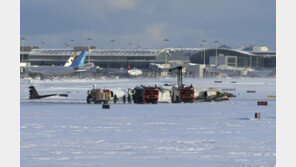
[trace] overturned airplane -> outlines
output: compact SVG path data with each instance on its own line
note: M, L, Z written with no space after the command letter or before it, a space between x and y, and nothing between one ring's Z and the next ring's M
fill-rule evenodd
M194 101L195 100L197 102L201 102L206 101L204 102L217 101L229 101L229 98L232 97L237 97L234 94L218 90L219 89L214 88L210 88L208 89L195 89Z

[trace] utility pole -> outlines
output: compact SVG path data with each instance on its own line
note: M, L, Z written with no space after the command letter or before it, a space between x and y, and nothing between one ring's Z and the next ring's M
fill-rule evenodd
M164 40L167 44L169 41L168 39L164 39ZM165 62L167 66L167 59L168 55L166 55L166 62ZM168 45L165 46L168 47Z
M89 56L88 59L88 63L90 63L90 47L92 39L91 38L87 38L89 46L88 44L88 50L89 54L88 52Z
M216 45L216 59L215 63L216 67L218 66L217 57L217 45L219 41L216 40L214 41Z

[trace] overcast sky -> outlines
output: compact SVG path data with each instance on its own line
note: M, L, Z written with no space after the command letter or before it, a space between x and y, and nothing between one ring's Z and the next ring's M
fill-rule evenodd
M24 45L38 45L42 47L53 48L65 48L64 42L71 44L70 40L73 39L72 45L88 45L87 37L92 38L92 44L100 48L112 48L110 40L115 39L114 47L119 48L139 47L144 48L183 47L200 47L202 39L207 40L206 47L215 47L214 41L218 40L220 44L225 44L235 48L239 46L252 45L267 45L274 51L276 47L276 0L21 0L21 9L20 13L21 23L21 37L25 38ZM164 39L170 40L165 43ZM40 43L45 41L45 45Z

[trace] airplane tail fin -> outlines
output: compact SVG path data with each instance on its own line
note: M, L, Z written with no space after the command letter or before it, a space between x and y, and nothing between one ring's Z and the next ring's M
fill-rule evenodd
M64 66L65 67L67 67L71 65L74 61L76 57L76 52L74 52L67 61Z
M71 67L82 67L84 64L87 53L87 51L81 51L80 55L78 56L70 66Z
M37 91L34 86L31 86L29 87L30 99L33 99L39 97L39 95Z

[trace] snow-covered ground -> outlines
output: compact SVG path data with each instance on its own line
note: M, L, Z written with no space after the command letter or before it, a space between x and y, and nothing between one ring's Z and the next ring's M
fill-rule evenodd
M21 81L21 167L83 166L198 166L274 166L276 162L276 99L269 99L266 95L275 95L275 78L250 78L198 79L184 78L184 84L192 84L196 88L203 88L214 87L219 89L228 88L235 88L235 91L228 91L238 96L226 102L203 102L191 104L174 104L166 103L141 105L137 104L111 104L110 110L103 110L101 105L86 104L86 91L92 88L94 83L98 87L127 92L127 88L134 88L137 84L162 86L166 83L174 83L177 79L131 79L89 80L25 81ZM37 100L28 100L28 88L31 84L35 86L39 94L56 93L69 93L69 98L54 97ZM268 106L257 106L257 101L268 101ZM261 112L261 119L254 119L255 112ZM246 90L255 90L257 93L247 93ZM218 79L221 83L215 83Z

